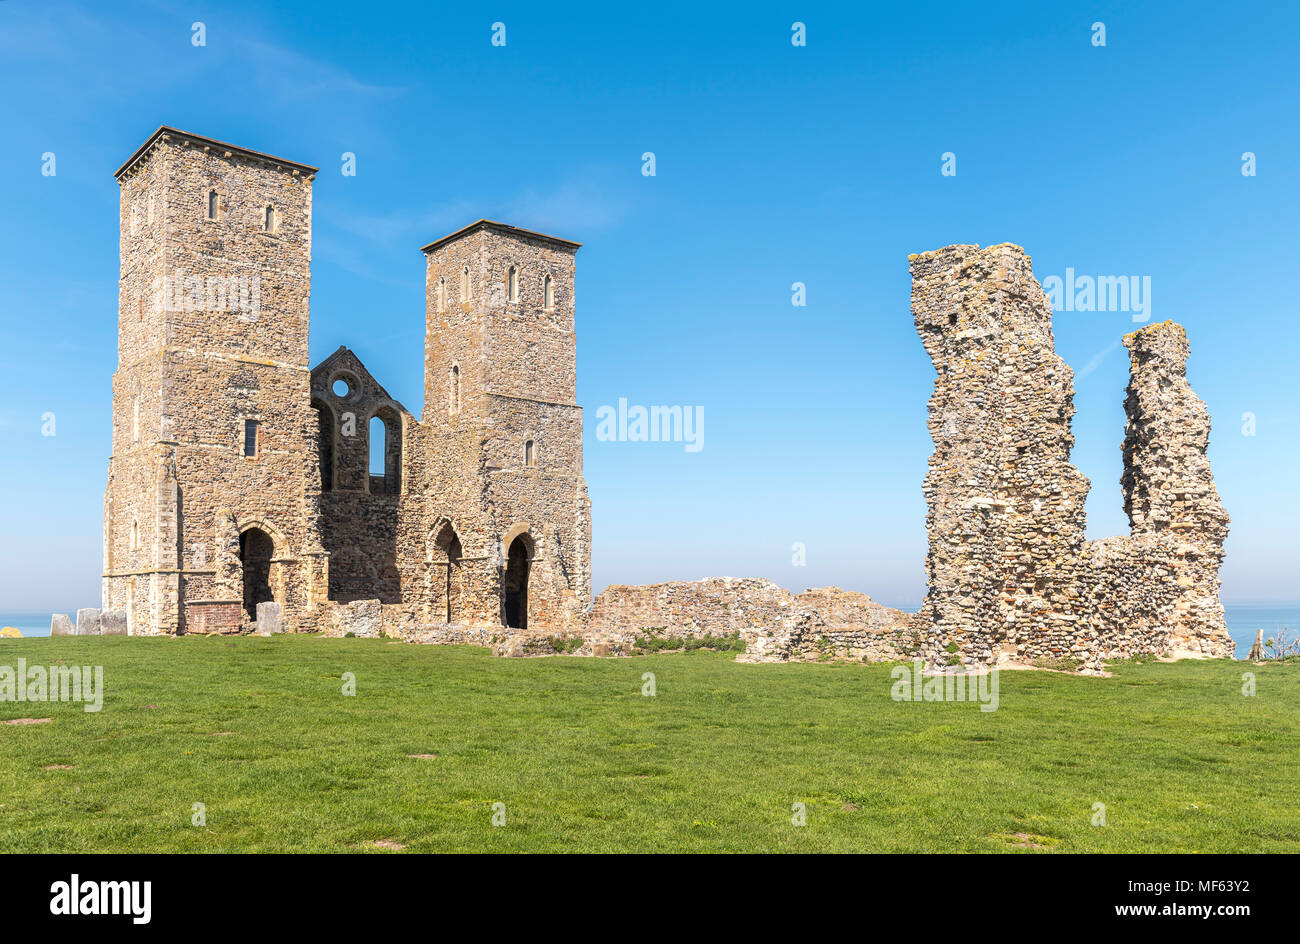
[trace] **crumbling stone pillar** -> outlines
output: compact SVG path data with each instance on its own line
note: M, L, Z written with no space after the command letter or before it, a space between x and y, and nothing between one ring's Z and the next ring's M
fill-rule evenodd
M1032 274L1030 257L1018 246L1004 244L983 249L963 244L909 257L913 281L912 310L918 332L937 372L928 423L935 445L924 487L928 507L928 595L920 616L924 656L933 664L989 664L1047 636L1068 635L1060 617L1051 570L1078 553L1084 538L1084 503L1090 483L1071 464L1072 370L1055 354L1050 305Z
M1125 510L1130 520L1132 537L1143 546L1151 568L1167 579L1171 576L1179 589L1170 617L1171 648L1213 656L1231 656L1235 647L1227 631L1219 595L1219 572L1230 519L1220 502L1207 455L1211 419L1203 401L1194 394L1185 376L1189 345L1183 326L1168 321L1139 329L1123 338L1130 353L1130 381L1125 402L1127 418L1122 483Z

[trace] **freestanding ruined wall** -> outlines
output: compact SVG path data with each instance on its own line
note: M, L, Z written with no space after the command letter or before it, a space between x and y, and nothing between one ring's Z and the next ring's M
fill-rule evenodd
M1218 571L1227 524L1205 458L1210 418L1183 376L1188 345L1181 327L1168 323L1145 328L1124 339L1133 354L1123 484L1132 526L1130 537L1084 541L1088 480L1070 464L1073 373L1054 351L1050 306L1021 247L1005 244L991 247L953 246L911 257L914 322L937 373L928 422L935 445L924 487L929 510L928 594L917 622L923 652L932 664L988 665L1009 661L1075 663L1095 669L1103 658L1146 652L1226 655L1232 652L1218 600Z
M937 374L928 423L935 445L924 487L930 545L927 563L929 591L920 616L927 657L945 662L954 643L964 664L990 664L1016 652L1017 640L1037 634L1069 635L1069 600L1057 598L1065 589L1052 571L1079 554L1085 536L1084 503L1090 483L1069 463L1073 393L1071 369L1055 354L1050 305L1031 271L1029 259L1020 247L1008 244L993 247L955 246L911 258L914 320Z
M595 598L590 617L590 629L599 636L618 640L627 650L637 637L656 634L677 637L698 637L737 634L746 642L745 661L782 661L829 657L871 661L897 659L911 652L915 643L912 622L907 613L876 603L867 595L832 587L810 589L795 595L767 579L719 577L693 581L675 581L641 586L611 585Z

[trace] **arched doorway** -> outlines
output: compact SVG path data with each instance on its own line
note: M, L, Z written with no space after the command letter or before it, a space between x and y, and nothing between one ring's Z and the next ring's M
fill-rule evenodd
M264 530L254 527L240 533L240 555L243 573L243 606L249 620L257 620L256 608L258 603L273 601L273 596L270 585L270 567L274 552L274 546L271 538Z
M446 605L438 615L444 616L447 623L453 623L460 610L460 592L462 547L458 537L450 522L444 522L434 538L435 549L429 559L441 572L435 575L441 585L438 589L438 595L442 597L442 603Z
M524 536L520 535L511 542L508 550L506 570L503 579L505 625L510 628L526 629L528 605L527 597L530 562L531 557L528 544Z

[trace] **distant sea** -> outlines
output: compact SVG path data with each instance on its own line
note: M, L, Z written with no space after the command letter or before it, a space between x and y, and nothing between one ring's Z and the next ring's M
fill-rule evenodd
M1288 637L1294 639L1300 636L1300 605L1248 604L1225 604L1226 619L1229 631L1236 644L1236 657L1244 658L1252 645L1257 629L1264 629L1265 640L1276 630L1283 627L1288 628ZM0 613L0 627L11 626L20 630L24 637L43 637L49 635L50 612L34 612L6 611ZM66 611L75 620L75 609Z

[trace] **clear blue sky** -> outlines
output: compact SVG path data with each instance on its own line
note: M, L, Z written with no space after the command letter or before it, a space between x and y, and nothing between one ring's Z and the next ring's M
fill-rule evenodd
M0 609L96 606L116 327L118 189L111 173L161 122L323 167L315 185L312 362L347 343L410 410L422 409L423 269L419 246L483 215L585 242L578 256L579 399L587 411L585 469L594 505L594 586L724 574L766 576L795 589L833 583L910 607L924 596L924 474L931 447L924 420L934 374L910 322L907 254L956 242L1022 244L1039 274L1149 275L1153 320L1178 319L1191 336L1190 380L1215 417L1210 456L1232 528L1224 574L1227 601L1297 600L1297 270L1300 150L1297 4L1067 3L891 4L847 10L811 3L737 5L730 13L700 5L241 3L85 4L0 1L0 201ZM1061 312L1055 322L1058 350L1077 371L1076 464L1094 483L1088 506L1090 535L1126 533L1119 486L1127 361L1117 339L1134 326L1128 313ZM625 396L631 403L703 406L705 447L596 441L595 409ZM807 283L807 308L790 305L792 282ZM807 23L807 47L791 46L793 21ZM1257 177L1241 175L1243 151L1257 154ZM357 176L339 173L345 151L357 154ZM791 566L792 543L806 544L807 566ZM656 153L656 177L640 174L644 151ZM942 153L956 154L957 176L940 174ZM205 22L206 47L191 45L193 21ZM491 45L493 22L506 23L506 47ZM43 153L56 154L56 177L41 176ZM1106 23L1106 47L1090 43L1096 20ZM1257 435L1240 434L1244 412L1256 414ZM56 436L40 435L45 412L56 414Z

